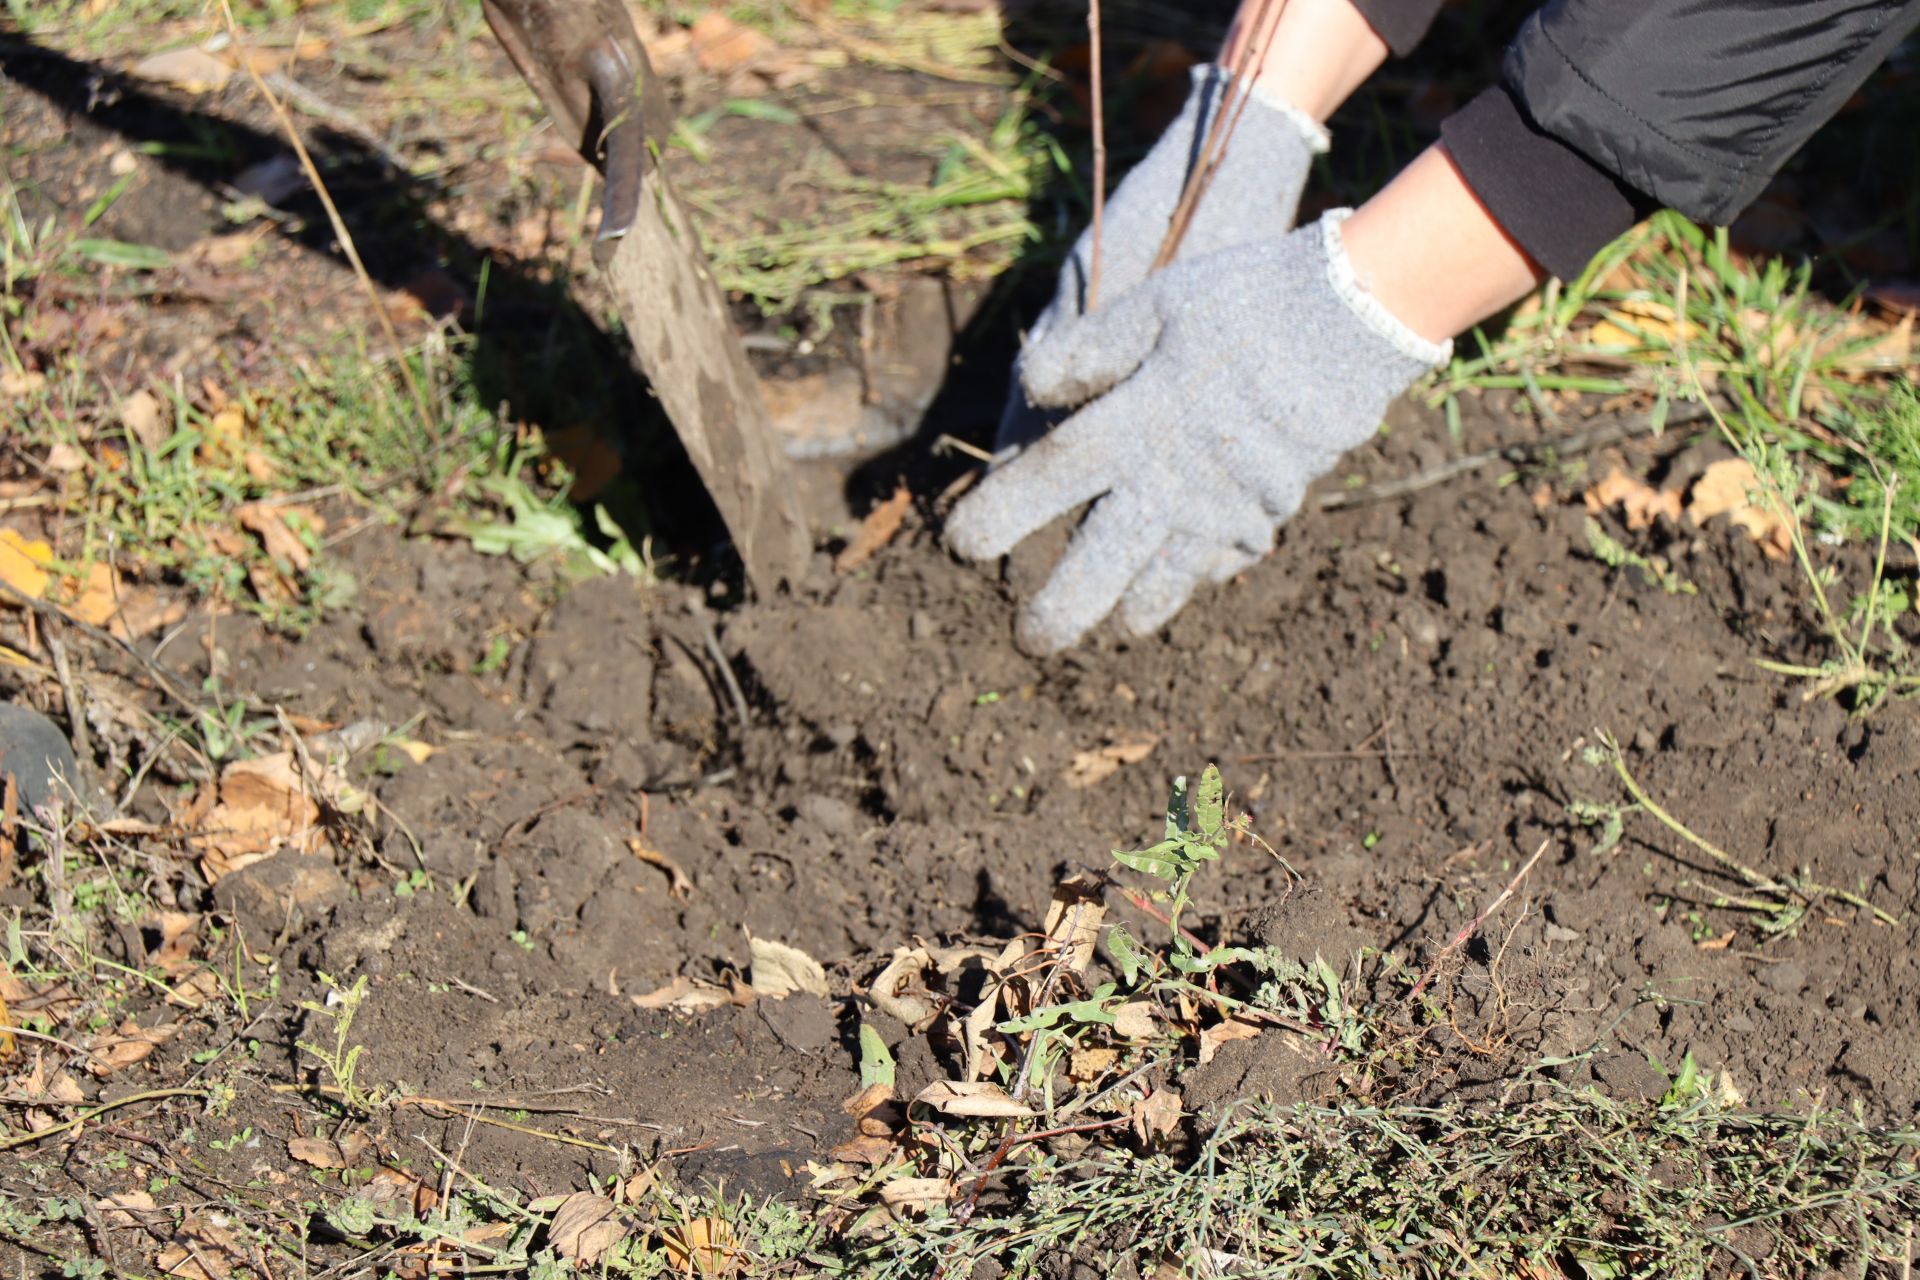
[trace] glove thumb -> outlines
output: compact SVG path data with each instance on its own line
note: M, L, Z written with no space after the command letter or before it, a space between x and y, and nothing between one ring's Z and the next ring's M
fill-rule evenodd
M1060 320L1022 353L1020 378L1030 404L1041 407L1061 408L1077 406L1103 394L1134 372L1155 346L1161 330L1156 283L1150 281L1107 302L1094 311L1077 318Z

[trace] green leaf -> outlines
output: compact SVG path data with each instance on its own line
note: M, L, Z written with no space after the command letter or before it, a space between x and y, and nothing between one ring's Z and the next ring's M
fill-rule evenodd
M1191 830L1208 837L1214 837L1225 825L1224 783L1216 765L1209 764L1203 772L1197 792L1193 800Z
M790 109L765 101L747 98L728 99L721 107L726 113L739 117L761 120L782 125L792 125L800 122L800 116Z
M1172 841L1189 829L1188 781L1184 775L1173 779L1166 815L1166 822L1163 843Z
M1223 946L1215 948L1203 956L1193 954L1173 956L1171 961L1174 967L1189 974L1203 972L1228 964L1241 962L1258 963L1265 959L1263 949Z
M72 249L82 257L100 265L135 270L156 270L164 268L171 263L171 256L162 249L107 239L82 238L73 242Z
M1119 965L1123 983L1130 988L1136 983L1142 964L1142 957L1137 944L1123 926L1115 925L1109 931L1107 940L1108 948L1115 961Z
M879 1033L871 1026L863 1022L859 1025L860 1072L863 1089L878 1084L891 1088L895 1085L896 1071L895 1061Z
M1177 856L1186 842L1180 834L1175 835L1161 842L1142 850L1113 850L1113 857L1127 867L1163 879L1172 880L1182 873L1186 865L1185 860Z

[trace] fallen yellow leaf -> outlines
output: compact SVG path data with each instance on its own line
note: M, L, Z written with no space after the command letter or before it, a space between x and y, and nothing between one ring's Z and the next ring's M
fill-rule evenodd
M1159 739L1158 734L1140 734L1125 738L1117 742L1076 753L1064 775L1069 788L1083 789L1093 786L1116 773L1123 766L1139 762L1152 752Z
M1676 523L1680 518L1682 498L1680 491L1656 489L1642 479L1628 475L1623 469L1616 465L1605 478L1587 490L1583 496L1589 514L1597 515L1616 505L1622 508L1629 530L1641 530L1651 527L1656 519L1663 516Z
M52 575L44 568L52 561L52 547L44 541L28 539L12 528L0 528L0 580L22 595L35 600L43 599Z
M1694 484L1686 512L1696 527L1717 515L1726 515L1730 523L1743 528L1769 559L1785 560L1792 550L1792 526L1771 503L1754 504L1748 500L1760 487L1758 478L1750 465L1742 458L1729 458L1711 464Z

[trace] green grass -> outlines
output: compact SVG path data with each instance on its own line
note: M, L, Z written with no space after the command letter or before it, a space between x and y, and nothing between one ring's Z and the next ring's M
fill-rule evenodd
M1050 1062L1021 1119L965 1119L916 1104L884 1164L852 1167L823 1156L797 1170L792 1198L768 1202L719 1187L681 1186L628 1151L619 1175L529 1194L471 1157L459 1164L432 1148L410 1164L373 1148L343 1169L288 1163L280 1176L230 1188L211 1177L196 1148L227 1152L251 1133L235 1104L268 1091L305 1114L296 1130L348 1143L392 1129L408 1093L354 1037L354 1017L376 996L362 978L320 976L328 1000L308 999L297 1065L249 1040L289 1013L271 962L243 939L216 933L194 953L205 975L132 970L99 953L113 922L150 923L153 901L173 902L177 861L143 882L141 850L121 836L70 829L56 876L42 844L22 862L35 899L6 929L5 971L34 986L65 984L69 1003L22 1021L40 1034L84 1041L194 984L206 1050L150 1084L199 1103L158 1148L186 1177L151 1181L155 1201L216 1211L222 1232L201 1246L246 1251L300 1275L374 1258L395 1269L434 1254L449 1268L510 1277L825 1276L880 1280L969 1275L989 1260L1011 1277L1057 1274L1069 1259L1100 1274L1437 1279L1472 1275L1533 1280L1822 1274L1902 1274L1920 1204L1920 1134L1825 1110L1786 1114L1746 1110L1724 1080L1686 1058L1660 1098L1626 1102L1554 1080L1552 1071L1586 1056L1514 1065L1501 1096L1423 1104L1373 1066L1419 1061L1422 1019L1446 1026L1444 976L1424 1007L1389 970L1371 1000L1353 977L1310 977L1237 1008L1285 1009L1304 1052L1320 1055L1342 1083L1319 1104L1238 1103L1213 1125L1146 1139L1131 1137L1130 1097L1146 1095L1124 1056L1099 1080L1068 1082L1058 1048L1124 1048L1127 1035L1100 1012L1136 1000L1159 1005L1149 1062L1190 1052L1196 1025L1171 1031L1186 1006L1209 1020L1234 1007L1212 984L1248 989L1267 948L1199 947L1176 928L1188 887L1245 828L1211 769L1192 790L1176 785L1164 841L1114 858L1160 884L1168 918L1164 940L1105 937L1112 982L1091 990L1067 961L1082 921L1063 915L1049 933L1058 951L1028 950L1015 986L1042 1007L991 1028L1004 1062ZM42 1171L37 1193L0 1180L0 1238L52 1250L99 1274L99 1238ZM552 1136L551 1124L477 1095L472 1124L508 1123ZM374 1198L375 1177L415 1179L446 1194L419 1211L410 1196ZM609 1225L589 1252L561 1220L582 1201ZM0 1129L0 1149L51 1159L25 1128ZM153 897L101 884L101 868L121 867ZM1044 1136L1077 1123L1084 1131L1068 1144Z
M1005 267L1014 251L1030 247L1043 238L1029 215L1028 202L1047 181L1070 168L1052 140L1035 127L1024 93L983 140L959 134L935 145L929 156L936 172L929 184L875 182L825 170L809 175L808 181L827 193L821 212L804 223L767 228L738 190L706 182L698 168L683 179L691 205L703 216L703 231L721 284L773 315L791 311L823 286L862 272L904 265L941 270L959 278L992 274Z
M1895 506L1891 536L1908 539L1920 531L1920 444L1911 354L1888 345L1887 326L1870 324L1813 291L1811 263L1741 256L1731 249L1726 232L1705 230L1670 212L1657 215L1612 244L1572 282L1552 281L1496 329L1477 333L1433 383L1428 398L1457 414L1457 396L1470 391L1505 390L1520 393L1542 421L1558 417L1548 393L1648 397L1655 422L1663 421L1675 400L1696 398L1702 389L1726 405L1735 442L1767 441L1847 481L1814 507L1818 530L1876 538L1882 517L1882 478L1912 477Z

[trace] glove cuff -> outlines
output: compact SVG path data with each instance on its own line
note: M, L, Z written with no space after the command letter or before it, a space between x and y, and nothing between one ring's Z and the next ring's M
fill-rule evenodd
M1331 146L1329 131L1305 112L1285 101L1256 75L1251 82L1251 97L1260 107L1278 117L1280 123L1298 135L1311 155L1325 154ZM1213 63L1202 63L1191 68L1192 94L1196 97L1206 91L1211 81L1224 90L1231 87L1233 75L1225 68ZM1248 122L1243 117L1242 126Z
M1451 359L1453 348L1451 340L1435 343L1417 334L1387 309L1359 279L1345 246L1341 226L1354 211L1349 207L1326 211L1318 225L1327 266L1327 275L1334 292L1363 325L1401 355L1427 369L1439 367Z

